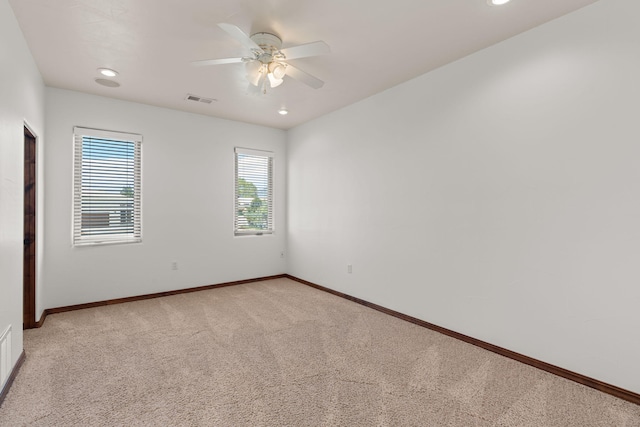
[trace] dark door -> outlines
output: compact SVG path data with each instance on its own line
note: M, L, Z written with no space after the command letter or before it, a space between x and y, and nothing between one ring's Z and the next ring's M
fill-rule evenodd
M36 327L35 314L36 239L36 138L25 126L24 131L24 245L23 268L23 297L24 301L23 312L23 328L28 329Z

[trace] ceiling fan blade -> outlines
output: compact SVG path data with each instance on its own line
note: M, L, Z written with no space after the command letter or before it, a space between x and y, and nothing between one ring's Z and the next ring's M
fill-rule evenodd
M324 85L323 81L295 67L290 64L287 64L286 75L295 79L315 89L319 89Z
M226 23L219 23L218 26L228 34L246 47L250 49L254 52L264 53L264 51L245 33L238 27L234 25Z
M218 59L200 60L191 62L191 65L199 66L218 65L224 64L237 63L246 62L244 58L225 58L223 59Z
M330 48L328 44L323 41L318 41L300 45L291 47L280 50L281 53L284 54L287 60L307 57L327 54L330 53Z

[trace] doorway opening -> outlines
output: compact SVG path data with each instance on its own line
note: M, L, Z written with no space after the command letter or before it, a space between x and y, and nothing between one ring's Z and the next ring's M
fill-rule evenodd
M25 125L24 130L24 239L23 272L23 328L28 329L35 328L37 324L35 317L36 254L36 152L36 138L30 130Z

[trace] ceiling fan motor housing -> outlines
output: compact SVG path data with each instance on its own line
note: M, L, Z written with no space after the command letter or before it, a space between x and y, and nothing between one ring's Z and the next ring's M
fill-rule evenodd
M278 53L282 45L282 40L275 35L270 33L261 32L254 34L250 37L265 53L259 55L257 59L264 64L268 64L275 59L285 59L283 58L278 58Z

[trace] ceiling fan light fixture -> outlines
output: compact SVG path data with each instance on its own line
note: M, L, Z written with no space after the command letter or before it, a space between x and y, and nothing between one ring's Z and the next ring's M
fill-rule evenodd
M277 62L273 61L275 62L270 63L269 66L269 72L277 79L283 79L286 73L286 64Z
M247 81L252 85L258 87L261 75L261 74L258 73L253 75L247 74L246 77Z
M265 74L261 72L261 73L258 74L258 80L256 85L255 86L259 88L266 94L266 78Z
M246 79L254 86L258 86L260 80L263 74L262 71L263 65L256 61L252 61L245 64L246 72L247 72Z
M282 84L283 83L283 79L279 78L281 79L276 78L273 73L269 73L268 76L271 88L274 88Z

